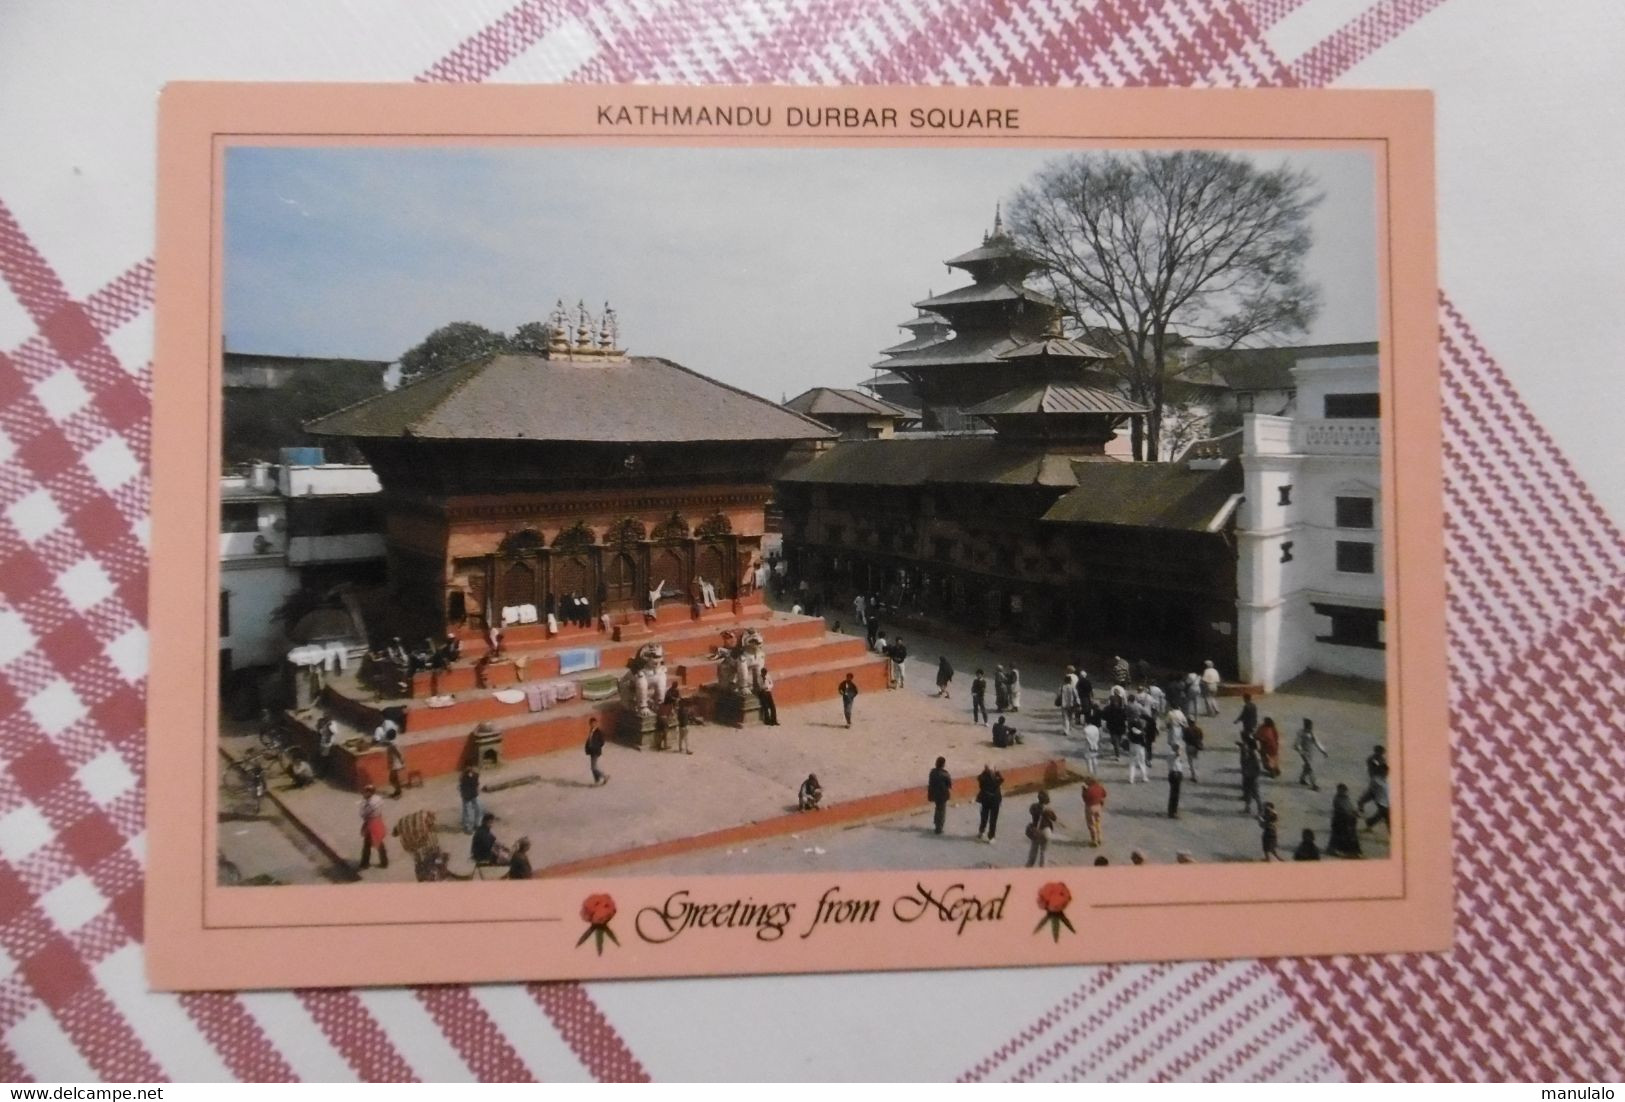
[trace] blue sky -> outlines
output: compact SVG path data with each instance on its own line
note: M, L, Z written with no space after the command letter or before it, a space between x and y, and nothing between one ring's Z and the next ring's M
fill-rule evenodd
M817 385L848 386L866 378L879 349L903 338L894 323L912 314L911 302L969 281L941 261L979 243L995 207L1061 149L739 149L487 146L483 147L238 147L227 152L224 328L231 351L394 359L442 323L469 320L503 331L549 315L557 299L616 307L628 351L664 357L775 399ZM1270 167L1285 160L1314 173L1326 198L1315 215L1316 244L1308 268L1323 292L1324 308L1305 344L1377 338L1372 162L1359 152L1250 153Z

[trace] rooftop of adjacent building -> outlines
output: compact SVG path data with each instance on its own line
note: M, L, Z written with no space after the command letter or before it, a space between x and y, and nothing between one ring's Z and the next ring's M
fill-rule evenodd
M825 416L853 416L907 418L914 417L913 412L882 399L867 395L858 390L826 387L814 387L784 402L784 408L816 419Z

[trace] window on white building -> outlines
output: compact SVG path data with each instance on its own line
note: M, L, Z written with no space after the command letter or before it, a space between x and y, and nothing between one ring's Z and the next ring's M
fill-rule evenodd
M1293 541L1283 541L1281 545L1281 552L1280 563L1288 563L1293 561Z
M1357 541L1337 541L1335 545L1336 570L1341 573L1371 574L1375 572L1375 545L1369 542Z
M1385 617L1384 610L1315 603L1311 606L1317 615L1327 617L1330 621L1330 630L1328 634L1316 636L1318 642L1380 650L1386 648L1382 636L1382 625Z
M222 639L227 638L231 635L230 602L231 592L223 589L220 594L219 609L219 634Z
M222 506L221 532L226 533L253 533L258 531L258 505L251 503L227 503Z
M1356 529L1370 529L1375 528L1374 499L1366 497L1353 497L1337 496L1335 500L1335 523L1337 528Z
M1328 394L1324 396L1324 417L1328 419L1375 419L1380 417L1380 396L1375 393L1357 393L1355 394Z
M1291 504L1292 484L1285 484L1278 487L1279 499L1278 504L1281 506L1286 506Z

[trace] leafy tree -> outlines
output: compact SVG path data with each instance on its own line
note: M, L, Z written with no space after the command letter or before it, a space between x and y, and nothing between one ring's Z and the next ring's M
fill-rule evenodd
M519 353L539 355L544 354L548 351L552 329L548 324L537 321L523 323L514 331L507 341L510 350Z
M454 322L437 328L421 342L401 356L401 381L405 383L432 373L458 366L490 354L508 350L509 342L504 335L471 322Z
M324 448L332 462L359 462L359 454L350 443L331 437L318 437L304 432L303 423L383 392L384 364L370 362L336 360L305 363L291 369L281 385L266 389L227 388L223 406L223 459L227 467L255 460L277 461L281 447L316 446Z
M1011 229L1020 244L1043 260L1051 293L1087 327L1090 340L1115 344L1115 370L1129 396L1151 408L1143 426L1135 421L1133 442L1135 459L1157 459L1173 378L1210 356L1249 343L1274 344L1305 332L1318 307L1318 290L1304 278L1303 263L1311 245L1310 214L1321 199L1310 174L1283 166L1266 171L1243 157L1213 151L1079 153L1050 162L1019 190L1009 210Z

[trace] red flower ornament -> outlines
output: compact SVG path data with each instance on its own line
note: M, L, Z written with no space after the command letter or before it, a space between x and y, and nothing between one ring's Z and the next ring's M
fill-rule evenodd
M594 938L598 954L602 955L605 938L619 946L619 941L609 924L618 912L613 898L609 894L599 893L588 896L583 902L580 913L582 920L588 924L587 930L581 935L576 944L578 948L590 938Z
M1053 939L1058 943L1061 929L1063 924L1069 932L1076 933L1075 929L1065 914L1065 909L1072 901L1072 894L1063 882L1051 882L1043 885L1037 893L1037 903L1045 913L1034 930L1035 935L1048 924L1052 932Z

